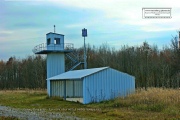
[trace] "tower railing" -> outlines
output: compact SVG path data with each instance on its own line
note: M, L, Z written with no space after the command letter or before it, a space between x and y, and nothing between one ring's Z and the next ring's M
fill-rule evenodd
M65 67L65 71L69 71L74 69L80 65L85 63L83 61L83 56L77 51L74 49L74 44L70 43L52 44L43 43L41 44L40 44L34 47L32 51L36 54L47 54L49 52L61 52L68 51L66 52L65 53L65 63L66 61Z
M34 49L32 51L35 53L42 51L49 50L73 50L74 48L74 44L70 43L66 43L56 44L51 44L47 45L47 43L43 43L41 44L40 44L34 47Z

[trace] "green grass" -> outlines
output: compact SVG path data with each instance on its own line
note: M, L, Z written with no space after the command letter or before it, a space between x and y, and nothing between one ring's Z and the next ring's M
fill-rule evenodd
M158 89L152 88L154 89L148 89L147 91L143 90L139 91L138 89L136 93L125 98L118 98L113 100L105 101L98 103L94 103L86 105L84 105L80 103L64 101L62 98L56 97L48 98L46 92L44 91L35 91L31 90L23 91L0 91L0 105L2 105L9 106L14 108L39 109L45 109L46 111L57 112L64 112L68 114L72 114L78 117L93 119L134 119L150 119L155 120L160 119L158 120L171 119L180 119L180 90L166 89Z
M0 120L20 120L18 118L10 116L11 117L7 116L9 117L4 116L0 116Z

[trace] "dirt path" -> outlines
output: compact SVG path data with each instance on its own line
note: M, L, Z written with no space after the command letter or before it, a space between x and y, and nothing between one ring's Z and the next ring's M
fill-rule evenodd
M62 119L77 120L81 120L81 119L76 117L72 115L68 115L67 113L62 113L46 112L45 110L39 109L32 109L34 110L26 109L17 109L9 107L4 106L0 106L0 116L11 116L16 117L22 120L45 120L58 119Z

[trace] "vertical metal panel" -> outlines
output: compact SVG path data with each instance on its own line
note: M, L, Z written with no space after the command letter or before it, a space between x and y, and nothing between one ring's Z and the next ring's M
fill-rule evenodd
M64 95L64 81L50 81L51 83L51 88L50 86L51 90L49 91L51 91L50 95L52 96L56 96L63 97Z
M48 54L47 57L47 78L52 77L54 76L65 72L64 56L64 53L50 53L52 54Z
M135 79L134 77L122 72L109 68L107 69L106 69L91 75L84 78L83 85L83 93L84 99L83 103L86 104L92 102L98 102L104 100L112 99L116 97L122 96L126 96L128 93L136 91L135 90Z
M66 92L67 98L72 98L73 96L73 81L67 80L66 88L67 94Z
M48 80L47 81L47 90L48 96L51 96L51 92L50 87L51 89L50 85L50 82L52 81Z
M47 78L53 77L54 76L65 72L65 68L64 57L64 53L50 53L52 54L48 54L47 57ZM47 83L47 90L49 96L50 94L50 83L49 85L50 81L48 84L48 81L47 80L48 85Z
M66 100L66 80L64 80L64 100Z
M78 97L82 97L83 95L83 89L82 91L83 85L83 81L81 80L66 80L66 96L67 98L71 98L76 97L74 98ZM49 91L51 91L50 95L53 96L57 96L64 97L64 81L58 80L54 81L51 81L51 87L50 85L51 90ZM73 81L74 83L74 90L73 87Z
M81 80L68 80L67 83L66 92L67 90L67 96L71 98L76 97L74 98L78 97L82 97L83 96L83 92L82 87L83 89L83 83L82 85L83 81ZM74 81L74 85L73 83Z
M83 80L74 80L74 97L83 97Z

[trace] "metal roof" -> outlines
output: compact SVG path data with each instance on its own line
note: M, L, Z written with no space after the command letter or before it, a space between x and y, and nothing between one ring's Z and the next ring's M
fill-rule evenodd
M110 67L102 67L100 68L95 68L89 69L75 70L66 72L59 75L57 75L53 77L46 79L49 80L55 80L70 79L80 79L87 76L95 73L108 68Z
M65 36L63 34L53 33L54 32L50 32L45 35L52 34L60 35Z

